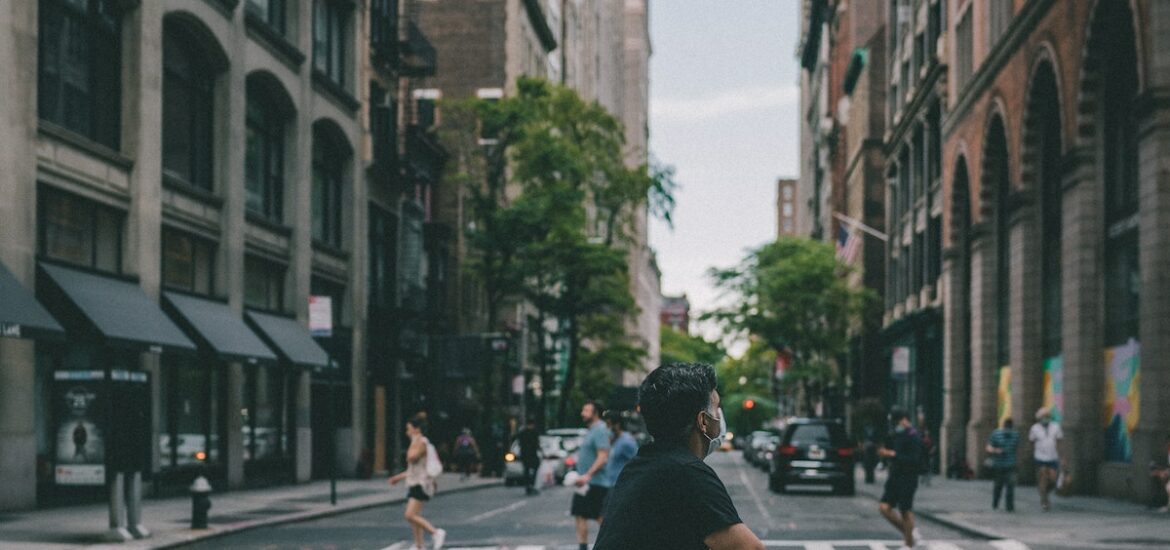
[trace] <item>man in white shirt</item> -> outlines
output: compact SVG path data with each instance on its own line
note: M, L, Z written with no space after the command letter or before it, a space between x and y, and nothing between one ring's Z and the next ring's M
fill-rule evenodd
M1042 408L1036 412L1037 422L1030 428L1029 439L1034 444L1034 461L1036 465L1038 486L1040 492L1042 508L1046 511L1050 509L1049 495L1055 487L1062 464L1058 444L1063 438L1063 433L1059 424L1051 421L1051 414L1049 408Z

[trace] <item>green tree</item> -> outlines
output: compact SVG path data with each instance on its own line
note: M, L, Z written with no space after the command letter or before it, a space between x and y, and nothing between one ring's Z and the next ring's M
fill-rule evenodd
M776 352L760 341L755 339L741 357L729 357L718 365L717 372L724 411L730 431L745 435L751 431L758 429L769 419L777 414L777 406L771 395L771 380L776 357ZM744 406L749 399L754 406L749 409Z
M639 210L645 207L668 220L672 205L673 176L669 168L625 165L624 158L624 131L619 121L598 104L585 102L571 89L539 79L520 77L514 95L498 100L473 99L445 107L450 134L444 144L455 152L458 173L451 180L463 184L471 223L467 229L467 243L471 253L466 269L485 289L489 331L496 328L498 311L506 299L525 299L545 317L556 320L560 334L567 342L567 369L557 418L564 422L569 400L608 393L605 374L638 367L644 352L626 339L625 321L636 312L627 265L627 245ZM537 349L537 355L546 359L548 350Z
M804 238L784 237L776 241L750 251L744 260L735 267L711 270L709 275L730 300L728 304L703 316L718 322L729 335L752 336L773 350L787 349L792 353L793 364L785 379L786 391L799 390L806 400L806 408L811 409L813 395L841 382L840 372L835 368L837 358L847 351L849 329L875 302L872 290L850 286L846 278L852 268L838 261L832 245Z
M694 362L705 363L717 366L726 358L726 353L722 346L719 342L711 342L699 336L690 335L673 329L664 325L660 329L660 364L665 365L677 362L694 363Z

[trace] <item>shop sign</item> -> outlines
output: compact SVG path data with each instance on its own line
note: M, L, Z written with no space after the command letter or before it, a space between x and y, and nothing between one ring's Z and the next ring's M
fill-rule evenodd
M332 336L332 323L333 317L331 297L327 296L309 296L309 326L310 332L313 337L323 337L327 338Z
M910 348L906 346L898 346L893 348L891 359L892 363L891 369L891 373L894 378L905 378L909 376L910 370Z
M21 325L13 323L0 323L0 337L21 338Z

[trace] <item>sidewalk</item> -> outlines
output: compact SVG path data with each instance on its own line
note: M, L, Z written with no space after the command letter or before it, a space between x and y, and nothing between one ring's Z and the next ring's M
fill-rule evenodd
M1041 511L1039 494L1035 486L1017 486L1015 496L1015 513L1003 512L1003 502L999 511L991 510L992 482L983 480L961 481L932 476L930 486L920 484L915 500L914 513L924 518L962 531L971 536L993 539L1014 539L1028 544L1077 549L1170 548L1170 515L1158 513L1139 504L1103 497L1075 496L1067 497L1051 496L1052 510L1048 512ZM876 484L866 485L859 469L856 488L860 494L880 499L886 472L878 472ZM928 523L923 529L929 541L930 527Z
M208 530L190 530L191 501L189 497L143 500L143 522L152 533L150 538L119 544L100 543L108 524L107 505L89 505L22 512L0 513L0 548L16 548L34 550L71 550L84 548L129 550L168 548L198 540L265 526L301 521L404 501L407 495L404 483L391 487L383 476L368 480L337 480L338 504L331 506L329 481L316 481L300 485L213 494ZM445 473L438 479L439 495L503 485L501 479L473 477L461 482L459 474Z

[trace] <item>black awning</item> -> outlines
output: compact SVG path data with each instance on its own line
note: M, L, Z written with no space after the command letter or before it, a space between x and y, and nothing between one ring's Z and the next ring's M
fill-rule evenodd
M64 335L64 329L2 263L0 263L0 337L24 337L29 338L60 337Z
M330 367L328 354L314 341L307 328L292 318L252 311L248 311L245 316L249 324L264 341L283 359L295 365L313 368Z
M252 363L261 361L275 362L278 358L245 323L242 317L233 312L228 304L207 299L171 292L163 292L163 309L172 315L176 322L198 343L226 360L232 361L236 360Z
M40 267L49 284L42 290L50 297L44 301L57 317L67 322L73 321L81 325L78 329L94 331L111 345L164 349L176 351L195 351L195 346L138 285L132 282L41 262Z

